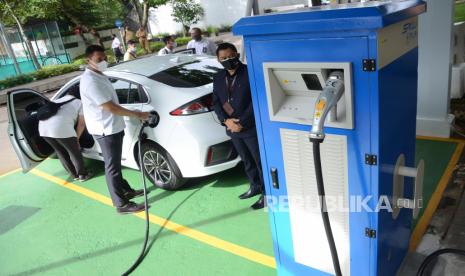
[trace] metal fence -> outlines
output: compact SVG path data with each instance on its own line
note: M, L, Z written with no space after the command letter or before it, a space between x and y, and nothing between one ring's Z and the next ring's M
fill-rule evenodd
M25 42L16 27L4 28L0 26L0 80L1 80L21 74L34 72L37 68L33 64L31 56L27 49ZM57 22L49 22L27 26L24 28L26 35L31 42L33 50L36 55L39 62L42 66L58 64L70 63L70 58L64 46L63 41L58 26ZM16 61L18 66L15 66L15 59Z

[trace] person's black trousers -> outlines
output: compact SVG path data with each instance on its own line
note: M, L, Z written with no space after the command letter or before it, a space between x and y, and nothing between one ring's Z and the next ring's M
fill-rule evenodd
M264 185L259 151L258 138L255 136L246 138L242 138L232 137L231 139L233 144L235 148L242 160L244 165L245 171L250 183L252 189L259 189L264 193Z
M105 175L107 184L114 207L121 207L129 202L124 195L126 193L133 190L122 176L121 165L122 149L123 143L124 131L123 131L116 134L103 136L94 136L96 140L99 144L102 151L105 167Z
M85 169L83 159L78 142L77 137L63 138L57 138L43 137L46 142L54 149L57 155L63 166L73 178L75 178L81 175L86 175L87 173Z
M121 50L120 48L113 48L113 50L116 60L116 62L120 62L123 59L124 55Z

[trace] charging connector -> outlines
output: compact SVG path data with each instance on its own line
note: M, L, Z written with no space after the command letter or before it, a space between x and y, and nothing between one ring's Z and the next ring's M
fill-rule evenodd
M325 86L316 101L314 111L312 128L310 134L311 139L323 140L325 136L323 129L324 123L328 114L334 109L336 108L338 102L342 96L344 92L344 73L341 71L335 71L330 74ZM337 115L334 112L333 117Z

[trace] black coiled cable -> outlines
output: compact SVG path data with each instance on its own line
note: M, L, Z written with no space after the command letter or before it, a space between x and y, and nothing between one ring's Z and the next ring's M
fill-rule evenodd
M423 276L426 269L429 263L433 260L439 256L443 254L455 254L465 256L465 250L448 248L444 248L446 249L441 249L434 252L427 256L420 266L418 270L416 275L419 276Z
M143 132L145 127L148 126L145 122L141 127L138 138L139 164L141 172L143 185L144 195L145 214L146 224L145 233L145 237L142 249L140 254L136 260L128 270L121 275L126 276L133 272L140 264L146 256L146 251L149 235L149 223L150 225L149 218L147 190L145 175L145 170L143 166L142 157L142 152L141 148Z
M320 149L320 145L323 140L321 139L309 139L313 144L313 152L315 171L318 192L320 199L320 209L322 217L326 235L330 249L331 254L332 258L333 266L336 276L342 276L338 255L332 231L327 210L326 204L324 184L322 173Z

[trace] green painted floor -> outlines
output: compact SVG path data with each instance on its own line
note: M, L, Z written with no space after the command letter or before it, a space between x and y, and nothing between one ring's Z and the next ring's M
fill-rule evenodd
M423 206L418 217L414 222L414 227L420 219L440 180L449 163L452 156L457 147L457 143L453 142L440 141L417 139L416 150L416 163L418 164L419 160L423 159L425 162L425 171L423 187Z
M113 208L31 174L16 173L0 179L0 275L119 275L131 265L140 251L145 224L144 220L131 215L122 216L117 214ZM263 211L252 211L249 207L256 199L240 200L236 197L249 187L245 177L239 167L218 175L196 180L182 191L172 192L154 190L148 195L151 202L151 213L224 240L243 246L273 257L273 252L267 214ZM275 275L274 269L213 247L151 224L151 249L145 260L133 275ZM103 178L102 163L97 161L89 161L88 165L97 170L98 176L89 181L78 185L107 196L108 192ZM57 160L47 160L37 169L66 180L66 175ZM141 187L137 170L124 169L124 175L135 188Z
M113 208L76 192L58 185L33 174L14 173L0 178L0 275L119 275L130 266L140 251L145 223L142 219L131 215L118 216ZM273 252L267 212L253 211L248 207L257 199L240 200L236 197L249 186L240 166L226 172L208 177L194 180L183 190L175 192L152 190L149 196L151 203L151 213L221 239L273 257ZM275 275L275 270L269 267L151 224L151 249L145 260L133 275ZM417 159L426 159L425 198L430 198L456 147L456 143L424 140L417 140ZM108 193L103 174L103 162L87 160L88 164L98 175L88 182L75 184L108 197ZM36 169L63 179L67 177L58 160L47 160ZM125 168L124 175L135 188L140 188L139 172Z

